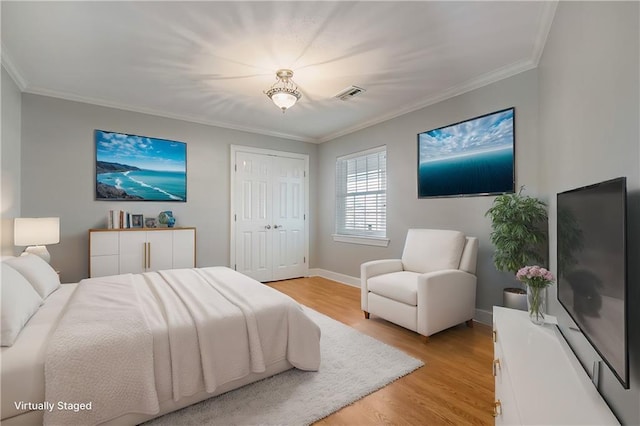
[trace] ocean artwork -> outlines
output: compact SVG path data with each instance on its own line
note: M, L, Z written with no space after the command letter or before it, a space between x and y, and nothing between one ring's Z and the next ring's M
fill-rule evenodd
M510 108L459 123L418 134L418 198L498 194L513 192L515 183L514 164L515 160L514 151L514 108Z
M96 200L129 201L167 201L186 202L187 177L186 168L186 144L182 142L118 133L95 130L96 158Z

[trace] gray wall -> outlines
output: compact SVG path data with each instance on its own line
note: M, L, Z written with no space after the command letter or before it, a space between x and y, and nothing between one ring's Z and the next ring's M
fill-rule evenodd
M502 304L502 288L516 284L514 276L496 271L492 259L492 247L489 241L491 222L483 215L493 202L493 196L453 198L417 199L417 133L509 107L514 106L516 119L516 186L525 185L527 194L538 195L538 127L537 72L532 70L414 112L322 144L319 149L319 173L323 180L318 187L318 265L324 269L359 278L359 267L362 262L375 259L400 257L403 247L407 229L414 227L456 229L479 238L477 307L490 312L493 305ZM387 229L390 245L385 248L334 242L331 235L335 230L334 208L335 202L334 190L336 157L385 144L387 145L388 188L387 193Z
M119 209L156 217L160 211L172 209L179 225L197 227L197 266L229 265L229 215L230 203L229 174L230 144L258 147L306 154L310 154L310 240L314 241L314 224L317 145L198 124L31 94L22 94L22 188L21 213L25 216L59 216L61 220L61 243L48 247L52 257L52 265L61 271L62 281L75 282L88 275L88 228L105 228L107 213L110 209ZM188 186L186 203L94 201L95 176L94 172L95 152L93 134L94 129L99 129L181 141L187 143ZM314 259L314 246L310 245L310 258Z
M629 261L628 282L631 299L629 304L631 389L625 391L603 363L600 389L623 424L640 425L640 299L640 200L639 61L639 2L560 2L539 66L540 136L541 155L540 162L541 191L551 196L550 255L552 269L556 272L556 214L555 193L620 176L627 176L628 196L628 257ZM583 364L589 369L598 356L581 334L568 329L571 320L556 299L556 287L552 285L549 297L551 313L558 316L563 332L571 342Z
M1 72L1 124L0 147L1 188L0 237L0 254L5 255L12 255L16 253L13 243L13 217L20 217L21 193L21 183L20 179L21 163L20 149L21 143L21 94L19 89L3 66Z

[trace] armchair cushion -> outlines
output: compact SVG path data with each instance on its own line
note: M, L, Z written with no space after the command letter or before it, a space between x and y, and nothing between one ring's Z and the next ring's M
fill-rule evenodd
M447 269L459 269L461 256L466 243L465 235L462 232L450 230L428 229L409 229L406 239L402 259L404 270L423 273Z
M373 277L368 280L368 288L370 292L413 306L417 305L417 285L419 274L411 271L403 271L380 275Z

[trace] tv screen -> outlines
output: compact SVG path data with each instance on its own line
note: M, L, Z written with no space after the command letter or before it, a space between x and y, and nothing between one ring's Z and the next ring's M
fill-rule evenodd
M418 134L418 198L486 195L514 192L515 178L514 170L515 128L515 111L513 107Z
M558 276L557 297L582 332L625 388L628 388L627 309L626 238L626 178L623 177L557 194Z
M96 176L96 200L123 201L170 201L185 202L187 185L186 176L186 144L182 142L99 130L95 130L96 160L95 164Z

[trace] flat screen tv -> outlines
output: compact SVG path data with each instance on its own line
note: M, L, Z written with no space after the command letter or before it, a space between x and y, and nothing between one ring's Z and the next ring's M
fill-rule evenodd
M186 143L170 140L99 130L95 130L96 159L95 163L96 177L96 200L121 201L162 201L185 202L187 186Z
M626 191L626 178L621 177L557 194L558 277L557 298L581 331L625 388L629 389L627 311L627 296Z
M512 107L418 134L418 198L489 195L514 192L515 180L515 109Z

